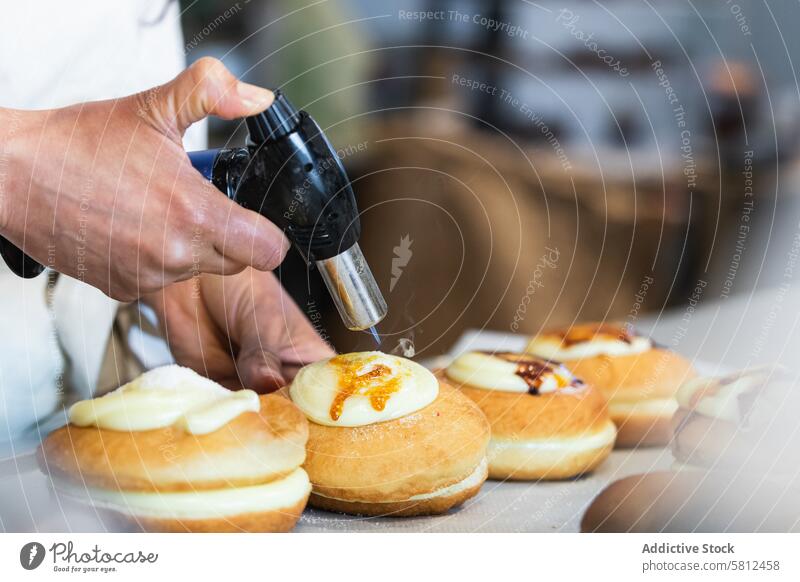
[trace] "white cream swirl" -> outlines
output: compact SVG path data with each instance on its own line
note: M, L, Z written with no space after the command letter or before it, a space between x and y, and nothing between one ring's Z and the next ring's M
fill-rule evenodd
M596 357L602 355L615 357L639 354L653 348L653 343L649 338L637 335L624 326L607 324L584 324L575 326L565 332L544 332L531 339L525 351L547 359L565 361Z
M94 399L77 402L69 410L69 422L78 427L95 426L104 429L123 431L143 431L175 426L190 434L198 435L211 433L245 412L258 412L260 408L259 396L251 390L231 391L188 368L171 365L150 370L132 381L109 393Z
M566 387L579 385L580 381L563 365L526 354L467 352L457 357L445 371L445 375L453 381L481 389L522 393L530 392L538 394L553 392Z
M339 355L306 366L301 369L290 386L289 393L293 402L315 423L329 426L350 427L361 426L400 418L423 408L435 400L439 390L438 380L428 369L408 359L379 352L360 352Z

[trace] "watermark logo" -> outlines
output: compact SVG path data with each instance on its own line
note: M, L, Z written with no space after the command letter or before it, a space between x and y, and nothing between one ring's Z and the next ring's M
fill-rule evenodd
M413 254L411 247L414 241L410 239L410 235L406 233L400 240L399 245L393 248L394 258L392 259L390 288L390 292L393 290L403 273L403 269L407 266Z
M526 288L525 294L522 298L518 307L515 313L510 327L513 332L517 332L527 313L527 308L538 290L544 287L543 279L546 269L556 269L558 265L560 255L560 251L556 248L545 247L546 252L542 255L535 265L534 270Z
M45 557L46 552L44 546L37 542L29 542L23 546L20 552L20 562L22 567L27 570L33 570L41 565Z
M628 77L630 73L625 66L622 65L621 61L610 54L594 39L594 33L587 33L576 27L581 17L575 14L570 10L562 7L555 21L561 24L575 39L579 41L590 51L595 54L598 59L622 77Z

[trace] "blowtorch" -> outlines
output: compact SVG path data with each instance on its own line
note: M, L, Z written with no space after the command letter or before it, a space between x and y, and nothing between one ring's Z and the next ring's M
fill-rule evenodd
M245 119L249 135L245 147L190 152L188 156L193 166L219 190L241 206L261 214L280 227L308 263L316 265L347 328L351 330L368 330L382 320L387 312L387 305L358 245L360 222L354 194L341 160L319 126L307 112L295 108L281 91L275 91L275 101L266 111ZM0 252L11 270L21 277L31 278L42 272L44 267L0 236Z

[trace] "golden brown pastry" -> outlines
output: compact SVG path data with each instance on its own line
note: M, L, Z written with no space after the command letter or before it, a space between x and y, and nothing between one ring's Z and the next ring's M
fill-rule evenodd
M451 387L440 384L431 372L410 360L377 352L342 354L304 367L284 394L305 412L310 421L307 459L304 466L313 484L310 504L321 509L364 515L412 516L443 513L475 495L487 477L486 449L489 438L489 425L481 411L468 399Z
M526 348L526 352L562 363L576 375L587 383L600 389L607 400L609 413L618 428L616 446L629 447L641 445L661 445L669 443L671 436L671 418L677 408L675 394L682 383L696 375L690 362L672 351L655 346L650 339L636 334L629 326L612 324L588 323L573 326L569 328L548 330L533 338Z
M488 452L490 478L524 480L569 478L591 471L607 457L613 448L616 430L606 411L604 399L594 388L584 383L563 366L531 355L510 353L468 352L458 357L442 374L445 382L452 383L477 404L489 419L492 434Z
M260 396L249 390L232 392L184 367L168 366L152 370L105 396L75 404L70 410L70 424L51 433L40 446L39 457L41 469L51 477L54 487L65 496L132 519L144 530L184 532L259 532L288 531L293 528L307 502L311 483L302 467L309 424L295 405L278 395Z

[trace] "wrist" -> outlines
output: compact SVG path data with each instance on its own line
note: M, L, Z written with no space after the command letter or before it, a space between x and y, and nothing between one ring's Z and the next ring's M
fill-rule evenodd
M19 237L24 230L24 225L19 222L24 221L24 204L19 203L26 197L31 178L30 163L32 156L31 140L39 136L36 127L41 125L40 119L45 112L0 108L0 160L0 234L12 239ZM21 207L23 212L18 212Z

